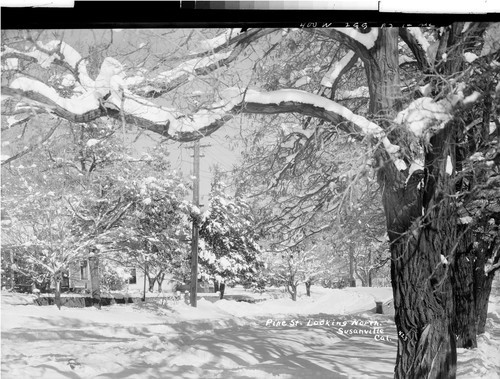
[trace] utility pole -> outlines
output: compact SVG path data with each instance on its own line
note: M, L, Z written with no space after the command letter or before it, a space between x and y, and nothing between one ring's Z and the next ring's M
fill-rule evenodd
M191 258L191 272L190 295L190 305L193 307L197 307L197 293L198 271L198 255L199 233L199 226L196 220L193 220L192 233ZM209 145L200 145L199 140L194 142L193 146L188 148L193 150L193 174L192 172L193 180L193 205L199 208L201 207L199 202L200 182L200 157L205 156L200 154L200 148L211 146Z
M197 292L198 270L198 251L199 227L196 219L193 220L192 235L191 269L190 298L190 303L192 307L197 307ZM199 207L200 163L200 144L198 139L194 144L193 180L193 204L197 207Z

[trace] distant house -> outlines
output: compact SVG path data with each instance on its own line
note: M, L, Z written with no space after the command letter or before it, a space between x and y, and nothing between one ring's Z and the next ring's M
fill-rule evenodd
M189 283L186 284L182 283L175 279L173 275L166 274L160 288L159 289L158 284L156 281L153 288L153 292L172 292L179 291L184 292L190 289ZM144 290L145 279L144 270L141 268L134 268L130 270L131 275L126 288L131 292L143 292ZM200 293L204 293L213 292L213 284L212 286L207 282L200 279L199 278L197 290ZM146 290L149 290L149 283L146 277Z
M131 268L130 271L131 278L128 281L127 285L127 289L132 292L144 292L144 287L146 284L146 290L150 289L149 288L149 282L147 278L145 280L144 270L141 268ZM173 276L166 274L160 288L157 282L154 283L153 291L158 292L173 292L175 289L177 281L173 279Z
M66 289L77 292L81 291L90 290L91 287L89 263L88 259L83 259L70 263L68 272L66 277L63 274L63 279L61 285L62 290Z
M13 223L7 213L2 208L1 217L2 224L1 243L1 284L2 288L18 291L29 292L36 288L44 292L52 291L55 287L55 283L47 276L47 280L41 283L33 281L32 277L23 274L21 258L25 247L20 247L23 241L16 238L15 234L6 232L7 229L11 231L15 228L21 228L19 223ZM91 272L89 263L89 259L79 258L70 263L67 271L62 274L61 283L61 291L65 292L69 291L73 292L90 293L91 289ZM135 268L130 268L130 277L123 290L133 292L143 292L145 287L144 272L142 268L137 267ZM156 282L154 286L153 291L171 292L176 289L178 283L172 276L166 275L159 289ZM28 234L32 232L31 228L24 226L22 228L23 232ZM149 283L146 278L146 290L149 290Z

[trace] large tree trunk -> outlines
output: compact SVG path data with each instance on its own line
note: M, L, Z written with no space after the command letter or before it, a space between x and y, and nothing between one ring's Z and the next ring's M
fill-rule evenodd
M480 243L478 248L476 251L476 258L474 262L474 283L475 319L469 321L474 322L475 320L477 334L481 334L485 332L485 328L488 308L489 298L495 273L494 271L487 274L485 271L485 266L489 258L496 255L500 239L498 237L492 240L489 246L485 246Z
M380 124L384 123L384 117L400 110L401 106L400 101L401 95L399 73L398 46L398 28L387 28L385 29L379 29L379 37L376 42L375 46L368 57L361 55L365 68L370 96L369 111L375 117L382 117Z
M449 285L443 277L443 269L434 272L431 261L436 268L439 264L433 245L439 242L440 236L431 236L426 233L416 233L420 236L407 238L403 237L397 242L392 243L391 250L393 261L391 268L391 274L393 286L395 311L395 317L398 333L398 347L395 372L395 378L454 378L456 367L456 348L454 344L455 340L451 330L448 313L445 307L449 293Z
M408 179L390 163L383 163L377 177L383 189L383 199L391 250L391 273L395 310L395 320L399 337L395 373L395 378L454 378L456 371L456 347L450 321L451 305L451 288L445 267L441 263L441 253L449 252L454 241L456 223L450 209L450 199L442 194L447 193L448 184L444 175L443 156L445 163L449 150L448 128L431 141L433 149L426 155L426 167L432 179L427 182L424 196L419 185L424 176L423 173L416 172ZM392 117L390 113L399 108L399 91L397 30L381 29L381 34L371 52L372 58L365 66L367 73L371 98L370 111L375 117ZM387 162L386 153L378 153L378 162ZM428 210L424 220L423 210Z
M473 348L477 347L477 339L476 341L477 329L474 284L474 252L472 244L467 241L463 240L458 245L467 245L456 250L451 269L451 277L452 281L454 302L453 323L453 331L456 335L457 339L457 346L461 348Z
M453 293L454 299L453 329L457 337L457 347L464 348L473 348L477 346L477 334L483 333L486 320L488 303L493 276L485 275L484 267L486 262L491 256L492 240L488 241L489 221L494 215L488 211L498 209L498 193L496 189L484 187L485 193L474 191L478 186L489 182L488 173L477 169L472 170L468 169L467 157L478 151L482 150L491 142L493 147L499 142L489 141L489 135L492 106L492 97L494 82L488 79L478 84L477 89L485 95L481 103L477 104L472 110L466 110L461 116L465 125L481 121L471 128L457 128L456 161L457 171L461 172L461 179L457 181L457 190L471 194L464 200L465 208L471 206L479 200L484 202L479 221L475 219L475 225L463 226L462 237L458 243L454 258L452 274ZM464 70L463 52L474 45L484 30L484 25L480 27L473 26L472 31L463 35L463 23L455 23L446 32L443 45L443 52L446 47L451 47L446 61L438 66L438 70L444 77L455 74ZM479 215L472 209L472 214Z
M454 308L449 269L445 259L447 255L451 256L456 248L457 230L457 218L453 196L454 188L450 177L445 170L448 155L453 157L454 140L453 135L454 124L448 124L445 128L431 138L432 147L426 153L425 166L428 176L415 173L406 182L403 187L394 192L394 183L384 191L384 203L386 211L392 258L391 272L396 313L395 317L399 335L396 378L454 378L456 374L456 341L452 328L451 315Z
M487 316L488 309L489 297L491 292L494 275L493 274L485 275L484 270L484 264L481 270L476 270L476 278L474 282L475 288L475 297L476 333L481 334L485 332L485 328Z
M399 338L395 374L395 378L454 378L456 370L456 351L455 338L452 332L450 318L452 304L451 289L446 265L441 262L441 252L450 251L453 241L455 224L449 208L445 203L438 207L432 202L432 209L425 218L418 216L418 207L413 207L406 197L398 198L395 194L385 190L384 195L385 208L388 215L388 229L391 242L391 276L394 296L395 318ZM404 210L399 214L394 214L394 208ZM446 201L444 197L435 202Z

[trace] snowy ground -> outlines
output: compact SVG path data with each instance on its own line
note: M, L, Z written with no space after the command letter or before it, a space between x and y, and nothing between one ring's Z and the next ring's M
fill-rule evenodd
M55 306L42 306L28 305L31 300L25 296L3 294L1 314L2 348L2 378L212 378L392 378L397 343L396 331L391 314L381 315L374 314L375 301L389 301L392 293L391 288L352 288L337 290L313 287L313 297L300 296L297 302L275 296L263 296L267 300L254 304L222 300L214 303L199 299L198 308L194 309L180 302L165 307L153 302L142 305L114 305L98 310L94 308L64 308L59 311ZM500 297L496 296L490 304L487 333L479 337L479 348L469 351L459 350L459 378L499 378L500 366ZM229 288L227 294L254 294Z

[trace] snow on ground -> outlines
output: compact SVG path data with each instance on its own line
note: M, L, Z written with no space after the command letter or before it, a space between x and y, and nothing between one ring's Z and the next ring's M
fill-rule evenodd
M200 298L196 310L180 301L164 306L150 298L146 304L112 305L98 310L94 308L63 308L59 310L54 306L31 306L32 295L2 294L1 324L2 338L2 378L48 378L322 378L392 378L397 345L396 330L391 314L378 315L373 312L375 301L391 300L391 288L351 288L336 290L313 287L311 299L301 293L297 302L293 302L277 289L263 296L232 287L226 290L227 295L242 294L262 300L254 304L225 300L213 302ZM480 336L478 349L459 352L459 378L489 377L500 370L497 363L500 328L499 305L500 297L495 297L491 304L486 335ZM199 294L208 298L214 295Z
M458 364L457 377L468 378L477 378L500 379L500 291L497 291L495 296L491 296L488 311L488 316L486 326L486 332L478 337L478 348L469 350L465 349L458 349Z
M257 305L244 302L236 302L228 300L222 300L215 303L216 308L235 317L266 315L286 315L293 314L306 315L324 313L341 315L349 313L353 313L365 310L375 308L375 301L389 301L392 297L392 288L347 288L342 290L338 289L313 288L310 299L299 291L299 302L294 302L286 295L282 298L265 301ZM202 316L208 311L202 303L200 310ZM197 317L193 314L183 316L192 317Z

